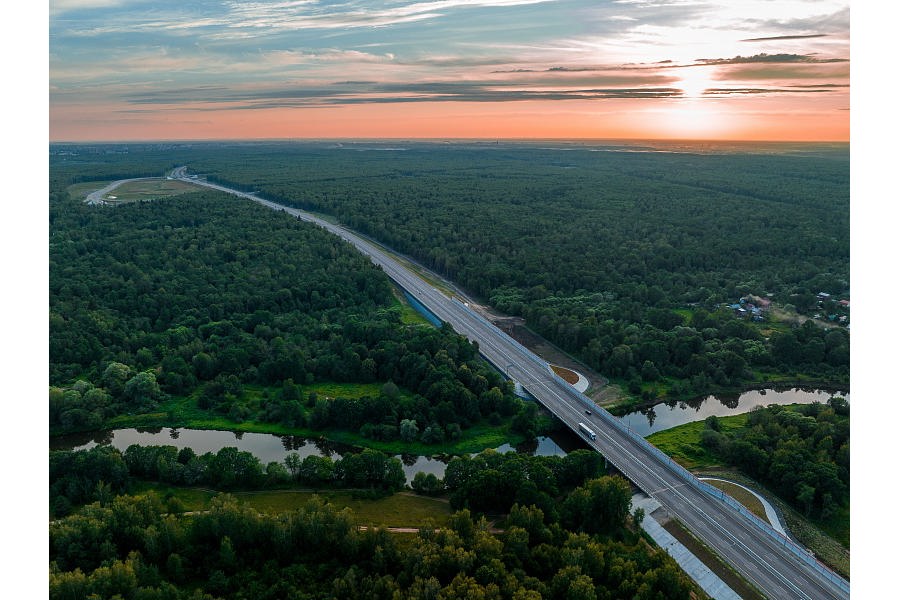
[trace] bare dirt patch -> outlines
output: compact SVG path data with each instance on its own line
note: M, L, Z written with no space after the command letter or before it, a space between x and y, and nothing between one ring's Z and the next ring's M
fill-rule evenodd
M770 314L775 321L797 325L801 325L807 321L811 320L816 325L825 329L835 329L844 328L840 324L811 318L807 316L786 311L778 307L771 307Z
M550 366L553 371L564 380L571 385L575 385L578 381L579 377L577 373L567 368L556 365L551 364Z

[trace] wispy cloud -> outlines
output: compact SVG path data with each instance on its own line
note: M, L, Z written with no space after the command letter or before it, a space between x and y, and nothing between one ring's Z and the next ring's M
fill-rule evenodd
M783 54L766 54L764 53L751 56L737 56L725 59L698 59L695 64L708 66L713 65L750 64L758 63L781 64L801 63L804 64L825 64L832 63L849 62L849 60L844 58L822 58L811 55Z
M398 83L355 82L321 86L287 87L276 89L234 89L205 86L136 94L125 98L127 103L133 105L165 105L205 111L224 106L231 110L354 104L438 102L504 102L530 100L557 100L647 99L675 97L682 95L682 90L672 87L640 87L636 88L618 87L565 87L547 88L525 87L516 82L425 82L404 84Z
M93 9L114 7L122 5L127 0L50 0L50 8L51 14L58 14L67 11Z
M740 40L742 42L778 41L785 40L795 40L827 37L826 34L811 34L809 35L785 35L766 37L751 38Z

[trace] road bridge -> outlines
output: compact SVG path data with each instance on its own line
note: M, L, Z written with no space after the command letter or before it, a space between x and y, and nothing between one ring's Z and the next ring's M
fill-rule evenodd
M381 267L388 276L441 320L475 343L484 357L521 385L545 407L605 457L638 487L658 501L671 517L676 518L765 595L775 600L849 599L849 583L819 562L806 550L745 509L724 493L699 480L643 439L626 428L621 422L553 373L548 364L457 299L449 297L432 286L376 244L345 228L318 218L309 213L261 198L255 193L246 193L200 179L187 178L183 166L172 173L172 177L251 200L319 226L347 241ZM596 439L588 439L578 428L582 421L596 433Z

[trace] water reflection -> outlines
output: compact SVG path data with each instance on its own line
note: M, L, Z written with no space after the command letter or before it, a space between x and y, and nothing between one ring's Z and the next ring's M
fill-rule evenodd
M531 440L527 440L515 446L514 449L517 452L527 454L534 454L538 447L538 439L533 439Z
M301 437L288 435L281 436L282 444L286 452L298 451L307 445L307 440Z
M99 445L110 445L124 452L131 445L170 445L179 449L190 448L199 455L209 452L217 452L222 448L230 446L253 453L264 465L273 461L282 463L289 453L297 453L302 460L308 456L327 456L336 461L349 453L357 452L362 449L329 441L323 438L309 439L296 436L175 428L163 432L162 428L141 428L86 433L51 438L51 449L87 449ZM500 452L517 452L534 455L554 455L563 456L574 449L586 447L579 437L566 430L511 447L508 443L496 449ZM409 483L419 471L443 477L447 463L453 458L449 455L421 456L409 454L397 455L400 460Z
M752 390L739 395L729 394L703 397L693 400L659 404L624 415L621 420L628 428L643 436L690 422L701 421L712 415L719 416L727 416L748 412L757 406L796 404L825 403L833 396L843 397L849 401L849 393L837 392L806 388L775 388L766 390Z
M737 408L740 402L741 394L723 394L716 397L725 407L732 409Z
M404 466L412 466L415 464L419 457L418 455L408 454L402 454L398 456Z

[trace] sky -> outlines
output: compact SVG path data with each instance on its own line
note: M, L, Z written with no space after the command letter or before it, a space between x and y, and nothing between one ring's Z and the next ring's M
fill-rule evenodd
M49 0L49 133L51 141L93 141L174 139L363 138L594 138L848 141L850 126L850 2L826 0L340 0Z

